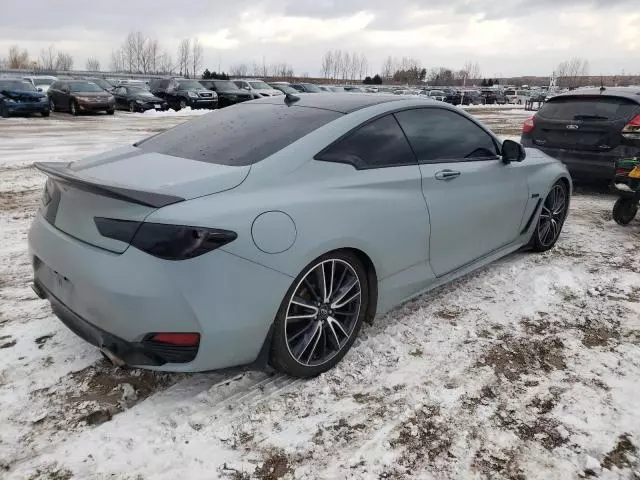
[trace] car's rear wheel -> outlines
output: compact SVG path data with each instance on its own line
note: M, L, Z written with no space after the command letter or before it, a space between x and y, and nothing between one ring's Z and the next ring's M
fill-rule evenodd
M133 101L129 103L129 110L131 113L135 113L136 111L136 105Z
M50 113L49 111L42 111L41 114L44 117L49 117Z
M115 109L113 108L111 109L106 110L106 113L109 115L114 115L115 111Z
M614 221L620 225L628 225L635 217L637 213L638 209L638 202L631 198L619 197L616 201L613 208L612 214Z
M70 113L73 115L77 116L79 112L79 110L77 104L75 100L71 100L70 105Z
M565 182L561 180L554 184L544 201L540 215L531 242L531 247L534 251L541 252L547 251L553 247L558 239L567 216L569 201L569 193L568 188Z
M366 272L360 260L352 253L345 251L335 251L322 256L309 264L295 280L282 302L275 321L271 352L271 364L277 369L292 376L303 377L313 377L330 369L338 363L353 344L366 314L369 301L369 291Z

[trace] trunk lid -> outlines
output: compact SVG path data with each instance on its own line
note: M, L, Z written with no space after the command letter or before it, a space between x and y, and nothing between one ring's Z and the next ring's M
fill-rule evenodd
M49 176L42 201L41 212L50 223L63 232L88 244L121 254L128 247L127 243L101 236L93 219L99 217L142 222L150 213L164 206L190 199L231 189L242 183L249 173L250 166L234 167L203 162L143 151L134 147L126 147L73 164L55 163L38 163L34 166Z
M613 149L620 145L623 140L621 133L626 124L637 114L640 108L636 103L622 97L577 95L558 97L551 100L542 107L535 117L535 127L531 132L532 143L538 147L565 149L589 152L605 152Z

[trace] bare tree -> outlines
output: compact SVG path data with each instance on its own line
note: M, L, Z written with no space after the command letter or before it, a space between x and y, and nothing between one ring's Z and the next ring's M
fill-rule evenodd
M394 62L392 57L388 56L386 60L383 63L381 69L381 75L383 79L390 79L392 76L394 68Z
M192 48L191 58L192 66L192 70L194 78L198 75L197 74L201 67L202 63L203 52L203 48L198 38L193 39Z
M561 62L558 66L555 73L560 86L573 88L582 85L589 73L589 64L588 60L577 57L575 57L567 61Z
M14 45L9 48L8 64L9 68L13 68L17 69L29 67L29 55L27 49L20 50L17 45Z
M333 69L332 79L337 80L342 71L344 62L343 55L341 50L336 50L333 55L334 58Z
M72 56L70 54L63 52L58 52L56 57L55 70L62 71L68 71L72 69L74 61Z
M321 68L324 78L328 78L332 73L334 59L333 52L330 50L323 55L322 60Z
M178 49L178 61L177 59L180 75L189 76L189 66L191 53L190 48L191 44L190 39L184 39L179 42Z
M92 71L96 72L100 71L100 63L98 59L94 57L91 57L87 59L86 64L86 70L88 71Z
M244 77L248 75L249 68L246 64L242 63L241 64L237 64L230 67L229 72L230 75L234 77Z
M468 60L465 63L461 71L458 72L458 76L464 85L465 84L472 80L476 80L481 78L481 71L478 62Z
M159 55L158 62L157 73L161 73L166 74L171 73L174 69L174 65L171 56L165 51Z
M144 55L149 72L158 73L158 65L160 53L160 47L159 43L157 39L147 39L145 47Z
M364 53L362 54L360 58L359 73L359 77L361 80L367 75L368 67L368 60Z
M126 68L126 64L124 50L120 48L116 50L112 50L110 60L110 67L111 71L118 72L123 72Z
M46 50L44 49L41 50L39 61L40 63L40 67L45 70L54 70L55 66L55 60L56 56L55 47L51 44Z
M251 68L251 75L256 77L260 76L262 69L260 65L255 61L253 61Z

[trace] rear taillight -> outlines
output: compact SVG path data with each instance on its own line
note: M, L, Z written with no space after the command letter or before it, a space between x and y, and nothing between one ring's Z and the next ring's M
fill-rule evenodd
M173 333L170 332L166 333L157 333L149 335L145 342L155 342L178 346L198 346L200 339L200 333Z
M622 130L622 134L626 139L640 140L640 114L634 117Z
M532 131L534 129L535 125L535 117L531 117L526 120L525 121L522 128L522 133L528 133Z
M193 258L216 249L235 240L238 235L234 232L220 229L152 223L145 223L96 217L94 220L101 235L128 243L137 248L156 257L168 260L181 260Z

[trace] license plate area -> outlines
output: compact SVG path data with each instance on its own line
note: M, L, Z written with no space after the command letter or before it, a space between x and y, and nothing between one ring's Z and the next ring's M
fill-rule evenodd
M68 304L73 294L73 284L69 278L63 274L54 270L37 257L34 257L33 261L35 278L48 290L63 303Z

